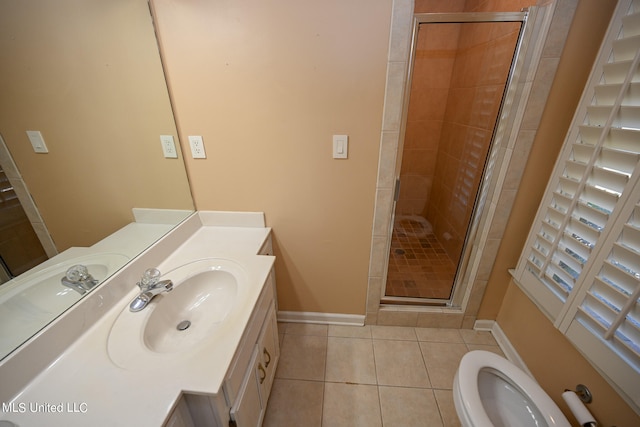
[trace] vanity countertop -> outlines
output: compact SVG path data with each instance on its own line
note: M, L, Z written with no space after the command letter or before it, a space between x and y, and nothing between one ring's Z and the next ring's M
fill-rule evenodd
M182 393L219 394L226 374L242 335L274 262L273 256L256 255L270 234L270 228L255 226L213 226L204 224L184 238L182 244L156 267L164 272L194 260L206 258L222 258L233 261L243 266L251 285L239 304L236 316L226 331L216 343L198 351L173 353L160 363L140 369L124 369L113 363L108 355L107 344L111 327L121 311L128 310L129 303L138 293L135 283L131 283L131 291L78 339L59 357L29 383L12 401L3 403L0 419L12 421L22 427L35 426L112 426L116 425L161 426L173 408ZM118 274L109 281L119 280Z

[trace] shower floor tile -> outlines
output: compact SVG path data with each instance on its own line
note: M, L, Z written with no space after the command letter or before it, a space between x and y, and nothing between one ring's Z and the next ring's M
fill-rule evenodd
M394 227L389 258L386 291L387 296L441 299L449 299L456 271L456 266L451 260L433 233L425 233L422 224L411 220L402 220L399 227Z

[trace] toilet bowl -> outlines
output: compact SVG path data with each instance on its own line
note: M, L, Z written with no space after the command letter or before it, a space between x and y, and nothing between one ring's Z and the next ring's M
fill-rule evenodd
M570 427L570 423L553 401L532 378L505 358L487 351L476 350L465 354L461 361L455 376L453 390L455 408L463 427L510 427L514 426L551 427Z

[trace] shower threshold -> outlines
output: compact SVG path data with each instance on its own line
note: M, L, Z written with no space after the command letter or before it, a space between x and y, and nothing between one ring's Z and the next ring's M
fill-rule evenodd
M448 306L448 300L436 299L422 298L402 297L398 297L384 296L379 303L382 305L408 305L415 306L444 307Z

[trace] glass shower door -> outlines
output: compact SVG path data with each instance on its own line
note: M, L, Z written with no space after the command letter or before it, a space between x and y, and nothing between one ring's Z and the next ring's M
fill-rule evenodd
M412 53L412 69L409 81L409 100L403 120L404 130L399 178L401 183L397 191L384 302L393 303L444 304L450 299L464 252L471 221L478 207L476 202L493 136L519 40L522 21L505 21L496 14L495 21L475 21L419 22L422 15L416 15Z

